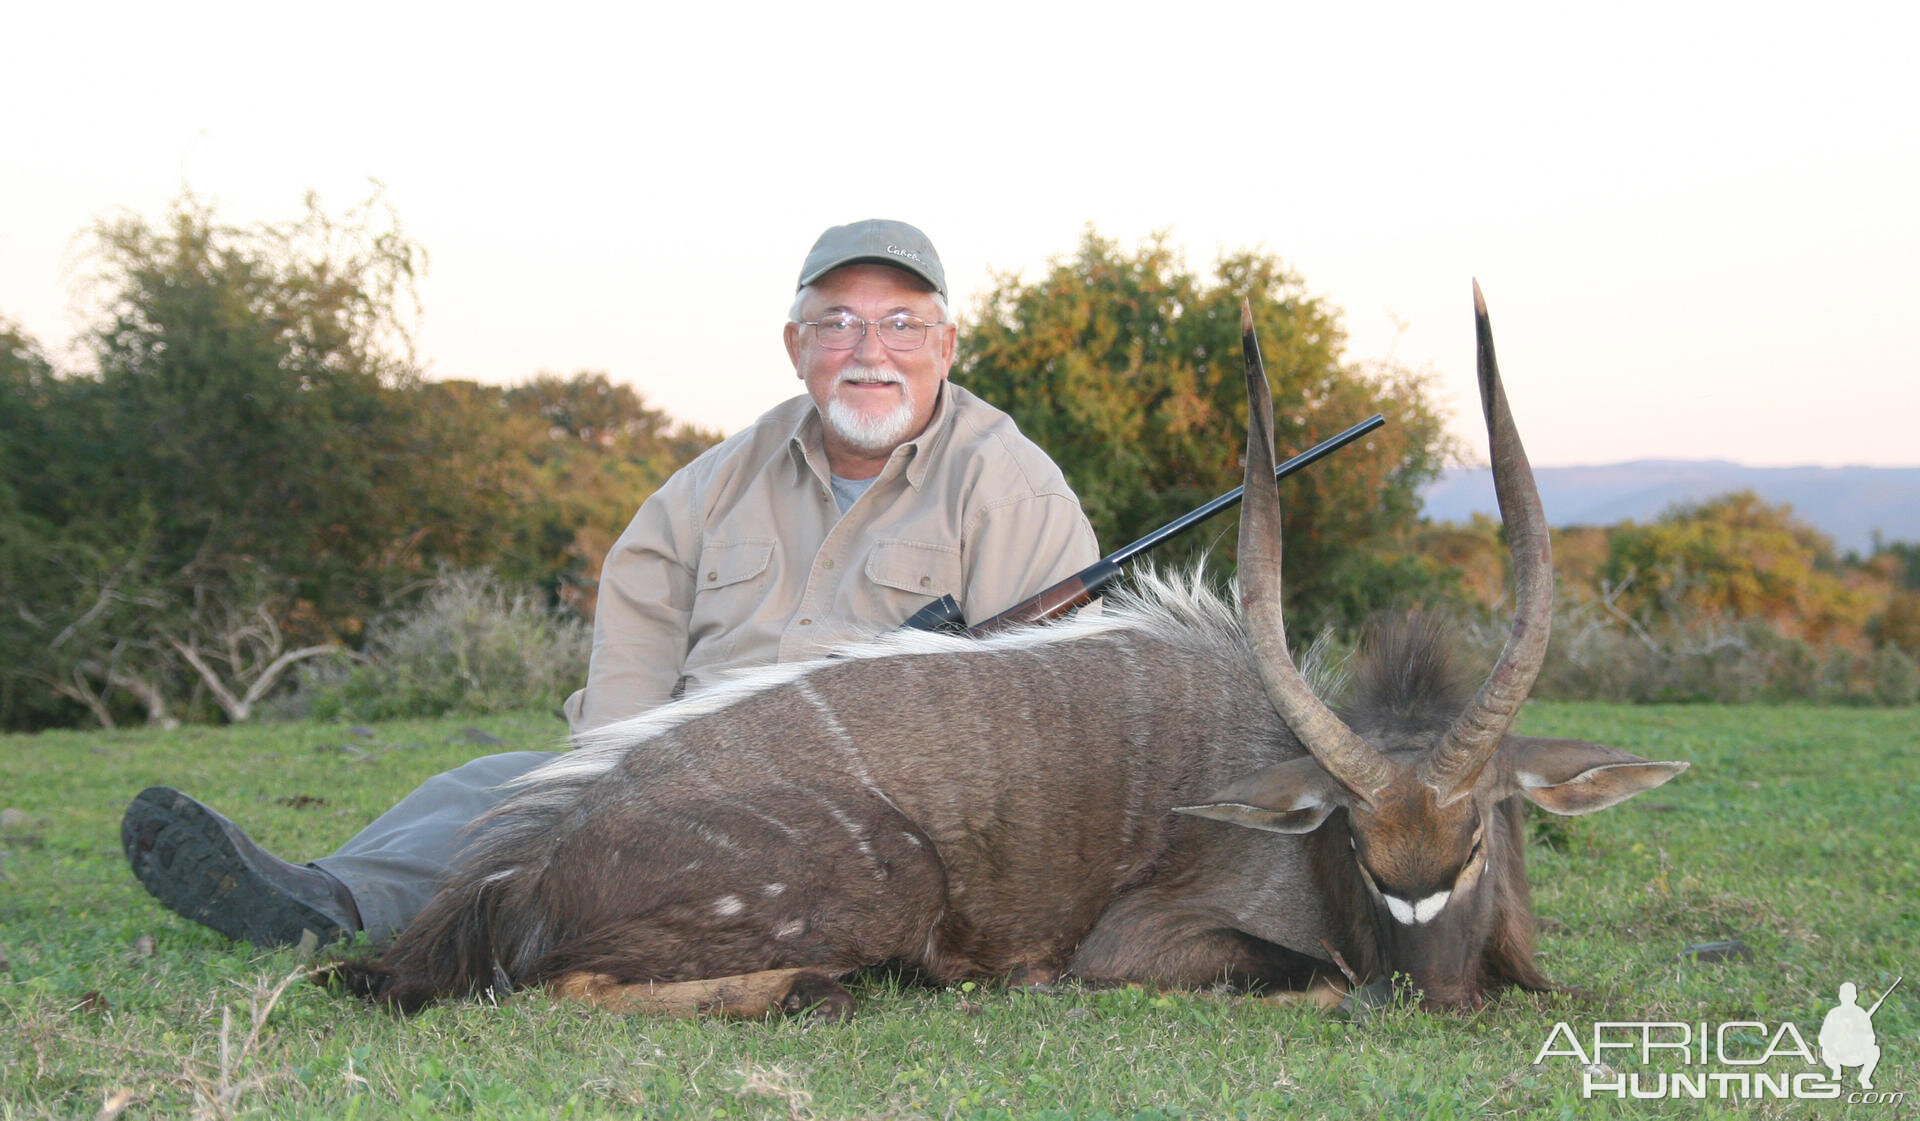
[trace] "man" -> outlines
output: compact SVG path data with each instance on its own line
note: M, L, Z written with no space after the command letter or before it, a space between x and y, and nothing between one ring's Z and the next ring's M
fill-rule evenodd
M565 706L575 733L630 717L752 666L819 657L842 644L892 629L930 599L951 593L972 618L988 617L1092 563L1099 556L1091 528L1059 470L1004 414L946 380L956 349L942 265L926 235L903 222L872 220L827 229L804 261L784 339L797 376L808 390L694 460L646 500L603 564L588 682ZM458 831L500 799L496 789L554 758L544 751L487 756L429 780L331 856L298 866L266 853L229 820L178 791L156 786L135 797L123 820L123 844L136 877L164 906L233 938L267 946L365 931L377 942L391 936L423 906L460 849Z

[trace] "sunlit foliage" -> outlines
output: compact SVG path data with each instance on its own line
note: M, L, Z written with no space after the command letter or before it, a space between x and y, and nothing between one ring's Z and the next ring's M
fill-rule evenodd
M1240 322L1243 298L1252 306L1275 403L1278 449L1283 456L1302 450L1375 412L1388 414L1389 426L1285 484L1287 596L1304 625L1355 621L1368 607L1425 594L1447 579L1438 567L1395 546L1417 517L1419 487L1438 473L1450 448L1425 376L1395 367L1347 362L1339 317L1276 258L1252 252L1228 254L1203 276L1160 237L1129 251L1089 230L1073 255L1058 259L1035 281L1001 276L966 329L954 377L1007 411L1059 462L1080 497L1105 548L1119 547L1240 483L1246 414ZM1198 542L1229 558L1228 528Z
M186 194L156 224L129 215L100 222L89 238L93 329L82 338L83 368L59 371L32 339L0 321L0 634L10 655L0 672L0 727L245 717L298 663L357 646L367 622L423 588L448 566L488 568L559 603L590 587L606 544L664 477L718 437L670 422L604 374L544 375L516 390L420 378L411 353L413 286L426 257L377 197L336 217L310 198L300 219L242 227L223 224L208 204Z

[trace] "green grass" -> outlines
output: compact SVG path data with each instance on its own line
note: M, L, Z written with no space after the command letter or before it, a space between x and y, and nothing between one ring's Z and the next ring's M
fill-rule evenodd
M551 745L562 725L546 715L383 724L370 730L318 724L0 738L0 936L0 1119L38 1116L983 1118L1478 1117L1913 1117L1920 1104L1586 1101L1572 1060L1531 1063L1557 1020L1586 1037L1594 1020L1793 1021L1811 1044L1842 980L1874 998L1901 973L1909 978L1874 1018L1883 1052L1875 1088L1920 1095L1920 711L1541 704L1529 707L1523 730L1600 739L1650 757L1692 760L1695 769L1656 792L1587 819L1536 819L1532 866L1546 972L1592 995L1502 996L1473 1016L1390 1009L1361 1020L1251 1000L1068 986L1050 994L904 987L883 978L859 984L860 1015L848 1026L624 1020L528 995L500 1007L462 1003L399 1022L300 982L273 990L302 966L295 951L258 954L159 909L130 878L118 849L118 818L128 798L154 781L177 785L229 813L271 848L293 857L323 853L428 775L482 751L460 733L474 725L519 747ZM1734 937L1752 945L1752 962L1706 965L1675 961L1686 945Z

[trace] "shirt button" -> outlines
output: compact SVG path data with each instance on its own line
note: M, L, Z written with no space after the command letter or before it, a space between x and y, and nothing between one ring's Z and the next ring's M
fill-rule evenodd
M931 583L930 577L923 576L919 582L920 586L924 588L930 587Z
M813 622L810 618L804 618L799 621L799 625L804 626L811 626Z
M835 562L831 559L826 559L823 563L823 567L828 570L831 570L834 566Z
M717 581L717 571L709 571L706 577L708 581Z

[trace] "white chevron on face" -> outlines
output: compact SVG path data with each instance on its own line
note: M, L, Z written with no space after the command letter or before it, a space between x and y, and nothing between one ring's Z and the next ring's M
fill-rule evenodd
M1392 917L1402 925L1424 925L1438 915L1450 898L1452 891L1443 891L1412 903L1391 895L1382 895Z

